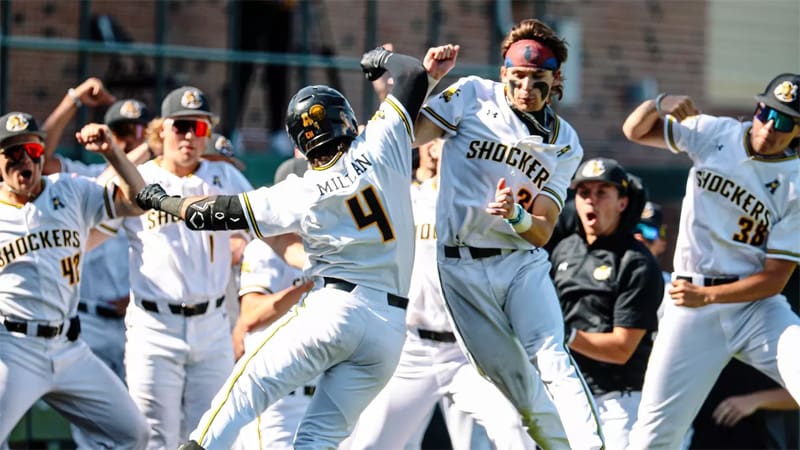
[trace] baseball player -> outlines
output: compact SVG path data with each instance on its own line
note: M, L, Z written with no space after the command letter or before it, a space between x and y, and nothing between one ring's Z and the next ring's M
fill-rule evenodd
M628 116L622 128L627 138L640 144L686 153L693 162L688 178L677 239L671 295L662 318L647 369L638 419L631 434L629 449L676 448L725 364L734 357L760 370L783 385L797 401L800 397L800 359L796 358L800 340L800 319L792 312L784 296L780 294L800 258L800 239L796 238L800 222L800 163L797 146L800 128L800 74L782 74L770 81L764 92L756 96L757 105L751 122L700 114L689 97L663 94L642 104Z
M144 215L124 219L120 225L130 243L129 253L131 300L125 320L127 329L126 338L125 363L129 392L147 419L150 429L149 449L177 448L188 435L233 367L230 325L223 307L224 295L231 271L230 232L222 230L194 232L177 218L159 211L148 211ZM145 181L160 183L169 193L191 195L213 195L251 189L250 184L234 166L225 162L200 160L209 138L213 116L204 92L194 87L184 86L170 92L161 103L161 156L138 167Z
M421 144L435 137L446 135L441 164L439 203L451 206L437 210L438 268L448 310L472 362L512 401L536 442L547 448L568 447L565 430L572 448L593 449L603 445L600 427L596 417L592 397L564 344L562 312L550 277L548 254L539 248L548 241L564 200L572 176L584 153L574 129L548 106L551 96L560 94L561 66L567 55L566 43L541 21L530 19L518 23L507 35L502 45L504 64L501 68L501 83L472 76L463 78L429 101L416 122L417 143ZM511 196L513 208L504 207L505 198Z
M560 241L551 253L551 272L565 318L567 342L596 400L607 449L621 449L626 448L630 430L636 418L647 361L652 347L652 337L658 322L657 313L664 291L664 282L656 260L647 248L633 237L633 230L639 220L645 201L644 189L639 182L614 160L606 158L592 158L580 165L572 182L580 228Z
M254 420L266 407L320 374L320 381L296 435L294 448L334 448L350 433L361 411L388 381L398 361L403 342L405 312L413 253L413 225L409 192L396 186L406 185L411 176L411 142L413 138L413 121L428 91L426 71L417 59L379 48L365 54L361 63L368 78L376 78L389 69L396 81L394 92L383 102L362 134L357 136L357 121L348 101L337 91L325 86L307 86L296 93L288 106L286 128L297 147L305 153L312 167L302 178L292 176L272 187L230 196L192 197L170 197L157 185L151 185L137 195L141 205L183 217L188 226L197 229L250 229L257 237L296 233L302 237L310 265L305 272L319 289L311 292L296 308L271 326L265 339L239 362L184 448L228 449L242 426ZM425 58L428 75L437 81L454 66L457 46L431 48Z
M415 226L415 255L408 304L406 341L396 370L390 381L361 415L349 450L370 449L419 449L427 425L437 403L442 402L448 412L452 408L457 409L485 427L489 440L482 432L473 439L472 420L447 422L452 448L477 450L482 448L513 449L536 448L522 425L520 417L508 400L473 368L458 345L445 311L436 268L436 237L435 228L438 175L417 184L412 184L411 192ZM436 162L441 148L441 139L419 148L421 160L428 160L433 153Z
M117 215L138 214L142 211L128 201L145 184L134 167L117 147L97 145L99 135L105 135L109 130L82 130L76 138L90 150L101 153L123 178L118 188L113 185L103 186L87 178L58 174L42 177L44 133L40 131L33 117L27 113L13 112L0 117L0 246L0 349L0 446L4 445L12 429L37 399L41 398L82 430L88 446L97 448L142 449L147 441L146 423L127 393L121 380L79 339L80 321L77 317L78 291L83 268L82 261L89 229L101 222Z

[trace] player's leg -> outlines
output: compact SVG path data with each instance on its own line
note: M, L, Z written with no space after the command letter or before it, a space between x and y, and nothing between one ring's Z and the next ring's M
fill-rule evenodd
M386 385L361 414L351 440L350 450L373 449L403 449L410 440L421 430L423 434L432 414L434 406L441 395L438 391L437 376L437 363L430 357L431 349L418 342L418 338L408 337L405 342L401 356L394 373Z
M602 424L606 448L611 449L624 449L627 447L629 434L637 415L638 408L641 398L641 391L616 391L596 397L597 405L600 419Z
M51 383L51 374L52 368L51 361L47 354L47 348L43 339L20 336L7 332L4 327L0 324L0 447L5 443L14 427L36 401L49 390Z
M296 388L305 384L323 372L328 376L331 367L347 359L360 346L382 341L395 335L397 356L391 362L393 370L401 349L404 329L404 310L386 311L390 318L381 322L382 328L375 336L367 334L367 314L372 314L376 308L392 308L386 302L386 294L382 292L382 304L372 304L369 310L362 299L356 297L361 287L357 287L352 294L328 288L310 293L302 305L293 309L268 329L264 341L252 351L245 354L237 363L232 373L212 402L212 406L203 416L190 437L208 450L229 449L242 426L252 421L267 407ZM340 394L347 395L349 383L371 380L340 380ZM323 421L323 426L327 424L324 412L319 412L311 417ZM314 432L320 423L314 422ZM384 354L382 358L393 356ZM378 369L382 362L375 365Z
M761 371L786 387L796 401L800 401L800 360L797 356L797 350L800 346L800 319L791 309L782 295L750 303L737 314L729 317L729 325L738 331L731 339L731 345L737 352L740 359Z
M508 280L508 289L504 309L530 360L537 368L542 381L552 398L573 448L589 449L602 447L602 430L591 393L578 368L564 344L563 317L557 294L549 276L550 265L545 251L538 250L531 252L517 252L511 255L501 264L496 264L491 267L492 278ZM509 266L518 268L517 272L508 271Z
M485 429L487 440L468 443L467 447L459 447L469 449L492 448L499 450L535 449L535 443L528 434L517 411L495 386L478 374L474 367L469 365L465 363L456 371L448 388L450 394L447 398L452 399L453 407L461 411L467 416L475 419L478 425ZM452 436L464 433L451 429L448 422L448 429ZM539 423L544 429L553 424ZM559 421L555 426L561 426ZM555 416L550 420L559 418Z
M185 367L186 379L183 397L183 419L182 430L179 440L184 442L190 433L197 425L204 411L210 408L212 400L232 371L234 364L234 358L227 318L219 308L204 315L191 318L187 321L187 341L191 348L190 356Z
M501 256L476 260L465 258L445 258L441 247L437 258L442 287L448 311L458 332L459 338L471 362L497 386L519 411L530 435L542 446L567 448L566 435L557 412L538 375L531 364L500 303L504 297L507 284L502 286L514 271L509 269L499 281L492 278L495 274L487 272L487 264L500 260ZM539 424L552 424L546 428Z
M182 400L186 377L184 366L189 350L184 339L174 334L183 331L185 318L176 315L158 314L151 314L132 304L128 307L127 322L125 364L128 388L131 396L139 409L145 416L150 430L148 449L154 450L178 447L182 421Z
M123 319L104 318L90 312L85 313L79 313L81 324L81 332L80 339L84 341L95 355L104 363L124 382L125 378L124 363L125 329ZM92 448L90 441L81 432L77 426L70 425L73 440L79 450Z
M140 449L145 449L148 437L148 428L144 418L130 397L122 381L98 358L93 354L86 344L79 340L73 343L67 343L54 355L53 389L43 397L47 403L81 429L82 434L89 442L89 448Z
M731 353L727 345L726 332L720 324L720 309L713 305L700 308L689 308L677 306L669 300L665 306L665 313L659 325L659 329L647 367L637 419L629 436L629 449L674 449L679 448L693 420L722 369L730 359Z
M362 412L389 381L397 366L402 350L405 334L405 310L387 304L385 294L381 293L377 302L374 296L375 291L359 292L360 287L352 292L356 295L373 296L369 309L363 308L356 311L358 315L353 318L364 323L363 337L348 354L346 358L326 371L321 378L307 411L300 424L295 441L295 449L334 448L351 433ZM402 419L409 420L409 416Z

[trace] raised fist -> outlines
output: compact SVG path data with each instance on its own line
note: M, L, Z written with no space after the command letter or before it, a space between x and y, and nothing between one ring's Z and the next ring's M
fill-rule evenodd
M378 47L365 53L362 57L360 63L362 70L369 81L374 81L381 77L386 71L385 64L391 56L394 53L382 47Z
M169 196L159 184L148 184L137 194L135 199L138 206L146 211L151 209L160 210L161 204L163 200L169 197Z

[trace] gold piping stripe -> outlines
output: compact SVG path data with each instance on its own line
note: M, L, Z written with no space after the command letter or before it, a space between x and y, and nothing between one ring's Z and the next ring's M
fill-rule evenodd
M559 206L559 209L563 209L564 203L563 199L553 190L551 188L545 187L541 189L543 190L542 191L547 193L554 197L558 206Z
M337 161L343 156L343 152L340 151L327 163L323 165L315 167L311 167L312 170L318 171L322 171L327 169L331 167L336 164Z
M385 102L391 106L399 115L407 131L410 140L413 144L414 139L413 130L411 125L408 120L408 118L404 112L403 108L394 101L391 97L387 96Z
M800 258L800 253L797 253L789 251L784 250L772 249L767 249L766 252L767 254L771 254L789 256L795 258Z
M97 227L105 230L112 233L117 233L118 231L118 229L117 228L113 228L104 224L100 223Z
M263 235L260 231L249 200L247 193L243 193L242 198L244 199L245 207L248 216L252 225L253 230L259 239L263 239Z
M667 145L675 152L681 152L674 140L674 133L672 128L676 121L671 115L666 116L667 124Z
M457 127L451 124L444 119L435 112L430 108L430 107L426 106L422 109L427 112L441 125L452 131L457 131Z
M0 204L3 204L14 207L18 209L21 209L23 205L9 202L0 199Z
M552 133L551 138L549 142L551 144L555 144L559 134L561 123L560 124L561 121L558 115L554 114L555 118L554 129Z
M222 408L229 399L234 386L243 373L247 366L270 339L293 319L298 316L298 309L294 308L294 314L286 318L286 320L279 326L275 327L272 333L267 336L256 349L249 354L239 370L233 377L228 387L223 400L215 410L204 427L199 437L198 442L202 445L204 439L214 420L221 410Z

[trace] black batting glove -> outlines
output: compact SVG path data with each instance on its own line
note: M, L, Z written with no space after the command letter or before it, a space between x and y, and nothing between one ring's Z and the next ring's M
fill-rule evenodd
M160 184L149 184L142 189L136 196L135 199L138 206L144 210L148 210L152 209L159 210L161 209L161 203L169 196Z
M378 47L363 54L360 63L362 70L369 81L374 81L381 77L386 71L385 64L393 53L382 47Z

